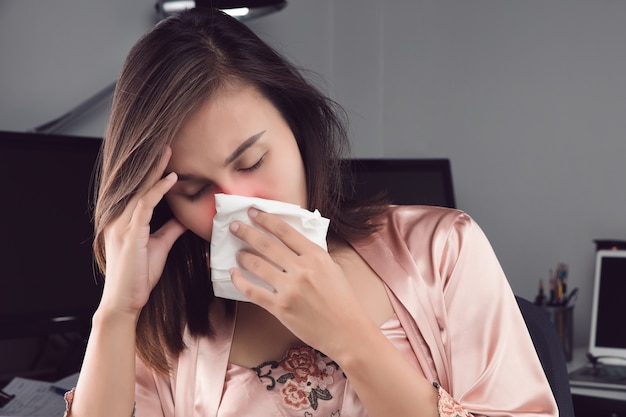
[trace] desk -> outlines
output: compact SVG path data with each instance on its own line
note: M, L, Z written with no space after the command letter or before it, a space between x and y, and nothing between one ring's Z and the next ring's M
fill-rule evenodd
M589 388L577 387L572 386L571 391L574 401L574 405L576 417L626 417L626 392L624 391ZM587 363L586 353L587 346L574 349L572 361L568 363L568 372L571 372L583 366Z

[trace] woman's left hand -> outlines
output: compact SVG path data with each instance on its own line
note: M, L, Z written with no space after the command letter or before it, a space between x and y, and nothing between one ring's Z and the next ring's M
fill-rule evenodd
M343 270L324 249L311 241L277 216L254 209L249 209L249 215L253 222L277 238L279 242L271 236L251 226L238 222L232 223L230 229L233 234L247 243L259 254L244 250L237 254L237 260L240 266L249 271L274 288L273 292L253 283L245 278L240 269L234 267L231 271L231 278L236 288L250 300L268 311L277 318L295 335L305 343L331 356L340 349L354 341L354 334L369 316L361 305Z

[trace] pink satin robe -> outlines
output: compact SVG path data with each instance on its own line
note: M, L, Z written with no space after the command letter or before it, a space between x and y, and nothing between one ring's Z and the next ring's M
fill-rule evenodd
M402 206L390 210L385 225L373 240L353 245L359 253L386 283L393 293L392 303L426 378L437 383L474 416L558 416L556 404L511 289L488 241L479 227L468 215L459 211L439 208ZM223 388L234 323L233 318L226 315L221 302L216 302L211 316L216 333L215 339L184 337L188 348L172 364L172 375L166 377L154 373L137 360L136 417L217 417ZM356 395L351 399L345 399L341 416L351 417L350 401L358 401ZM254 416L265 416L262 410L256 410Z

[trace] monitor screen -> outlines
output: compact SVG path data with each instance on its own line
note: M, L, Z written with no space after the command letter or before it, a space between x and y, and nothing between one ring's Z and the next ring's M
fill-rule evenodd
M594 280L594 289L592 315L592 322L590 346L590 351L597 356L609 355L619 357L626 357L626 331L615 331L620 328L619 324L624 317L623 296L626 292L626 250L599 250L596 256L596 274Z
M0 132L0 188L3 192L0 207L0 338L12 338L67 331L79 331L89 325L102 291L101 280L97 280L92 252L93 232L89 207L92 173L101 142L95 138L10 132Z
M355 197L359 199L371 197L381 192L385 192L388 198L395 204L408 205L431 205L456 208L450 163L449 159L350 159L355 178Z

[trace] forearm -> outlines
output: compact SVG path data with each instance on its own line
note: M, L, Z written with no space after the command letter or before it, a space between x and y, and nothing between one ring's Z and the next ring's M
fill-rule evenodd
M71 412L71 417L131 417L134 406L135 380L135 334L137 317L131 314L107 311L101 307L93 317L92 328L77 386Z
M427 380L415 365L410 363L376 327L372 324L372 329L364 332L365 336L355 340L361 340L352 344L337 361L348 378L359 398L363 402L371 417L438 417L438 393L432 382Z

